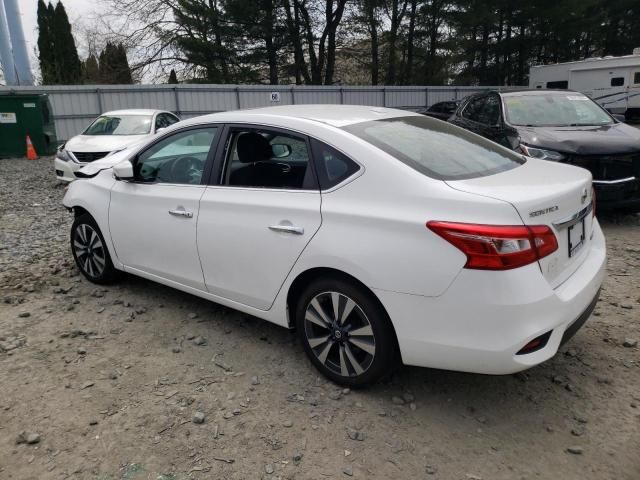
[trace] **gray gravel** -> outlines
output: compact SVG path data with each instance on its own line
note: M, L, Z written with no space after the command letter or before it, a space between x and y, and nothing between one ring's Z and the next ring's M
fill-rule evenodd
M67 242L72 217L60 205L64 187L55 182L50 158L34 162L0 159L0 479L182 480L207 478L340 479L438 478L447 479L639 480L640 476L640 318L640 223L638 215L601 215L609 248L608 277L594 315L573 339L549 362L517 375L495 377L403 367L390 381L364 391L343 389L321 378L289 331L189 295L128 275L117 285L101 288L87 282L75 269Z

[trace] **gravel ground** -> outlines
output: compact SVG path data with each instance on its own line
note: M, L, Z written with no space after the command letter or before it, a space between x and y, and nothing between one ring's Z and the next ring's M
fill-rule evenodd
M114 287L97 288L78 275L66 241L72 218L60 205L64 189L54 180L51 160L0 160L0 461L1 479L318 479L324 478L545 479L640 479L640 315L640 216L612 216L602 219L609 246L609 273L595 315L555 358L527 372L509 376L485 376L403 367L391 382L363 391L346 391L320 378L289 331L143 279L128 277Z

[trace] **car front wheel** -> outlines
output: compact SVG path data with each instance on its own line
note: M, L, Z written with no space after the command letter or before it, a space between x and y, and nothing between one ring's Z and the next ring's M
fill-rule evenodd
M114 282L119 276L119 271L115 269L112 262L102 234L95 220L88 214L83 214L78 216L72 224L71 233L71 248L76 264L83 275L90 281L97 284L108 284Z
M388 317L371 293L357 284L336 278L316 280L309 285L298 300L296 311L297 330L306 352L314 365L327 377L337 383L353 387L362 387L375 382L386 374L391 373L395 365L395 337Z

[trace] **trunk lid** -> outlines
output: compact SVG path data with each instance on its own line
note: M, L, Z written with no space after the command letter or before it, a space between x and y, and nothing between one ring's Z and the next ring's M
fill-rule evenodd
M528 158L522 166L505 172L478 178L445 182L451 187L457 190L505 201L509 203L515 208L525 225L547 225L553 230L558 242L558 249L539 261L541 271L554 289L574 273L587 256L591 246L591 236L593 223L591 210L592 194L592 177L589 171L569 165Z

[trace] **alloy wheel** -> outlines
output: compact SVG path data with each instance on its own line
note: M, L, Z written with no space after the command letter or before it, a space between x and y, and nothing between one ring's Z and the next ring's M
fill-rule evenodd
M354 300L344 294L333 291L318 293L308 304L305 312L304 323L304 328L307 341L313 353L322 364L331 371L344 377L358 376L366 372L373 362L376 352L375 338L372 326L364 312Z
M74 251L79 265L86 274L95 278L101 276L104 271L106 263L105 249L100 237L94 228L90 225L81 222L76 228L74 233L73 244Z

